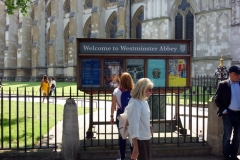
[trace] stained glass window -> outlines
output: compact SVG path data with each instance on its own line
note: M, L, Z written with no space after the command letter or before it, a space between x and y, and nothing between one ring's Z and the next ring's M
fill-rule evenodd
M194 23L193 22L194 18L193 14L189 11L187 15L186 16L186 29L185 27L186 31L186 39L193 39L193 33Z
M183 39L183 17L179 12L175 18L175 39Z
M116 38L117 24L117 18L114 18L113 22L112 20L112 28L110 30L110 38Z
M181 4L178 6L178 9L182 9L180 10L184 11L191 6L189 5L191 4L187 3L187 0L182 0Z
M142 37L142 22L144 18L144 12L143 12L139 15L138 20L138 22L136 28L136 37L137 39L141 39Z

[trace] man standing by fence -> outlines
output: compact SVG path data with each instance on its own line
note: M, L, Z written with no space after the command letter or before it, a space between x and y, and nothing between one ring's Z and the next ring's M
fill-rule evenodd
M239 144L240 136L240 96L239 98L240 92L240 68L236 66L231 66L229 69L229 79L219 82L215 98L215 102L218 108L218 113L217 111L218 116L221 116L223 121L223 137L222 141L223 153L223 159L226 160L238 160L237 156ZM231 143L230 144L230 140L232 133L233 130L233 135Z

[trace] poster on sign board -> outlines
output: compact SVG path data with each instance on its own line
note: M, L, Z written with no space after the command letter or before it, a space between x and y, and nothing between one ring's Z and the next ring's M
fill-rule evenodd
M148 59L148 78L154 83L154 87L165 87L166 85L166 60L164 59Z
M122 74L122 70L123 60L121 59L105 59L104 62L104 87L108 87L115 88L119 86L119 82L121 74Z
M100 82L101 70L100 59L83 59L82 62L81 75L82 87L100 87Z
M169 59L169 86L186 86L187 82L187 64L186 66L187 62L186 59Z
M131 75L135 84L136 84L139 79L144 77L144 59L126 59L126 68L127 72Z

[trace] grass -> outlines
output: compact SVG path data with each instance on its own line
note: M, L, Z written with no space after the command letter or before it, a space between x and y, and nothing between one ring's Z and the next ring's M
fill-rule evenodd
M11 91L12 94L16 94L17 88L18 88L20 96L22 94L23 96L25 88L26 88L26 94L28 95L32 95L32 94L41 96L40 95L39 89L40 85L40 82L3 82L3 89L4 93L8 93ZM199 87L193 86L192 88L192 92L196 92L198 94L192 94L188 89L184 92L180 93L180 98L179 96L180 104L189 104L189 99L192 98L192 103L199 103L199 104L203 103L203 99L205 98L205 103L206 102L212 97L210 96L206 93L205 97L203 95L203 87ZM82 97L84 93L81 91L77 90L77 86L76 82L57 82L57 96L69 95L71 89L71 94L72 96L76 96L78 92L78 95ZM173 102L174 105L175 103L175 99L176 99L175 95L171 96L171 93L167 93L167 97L166 98L168 102ZM111 100L111 94L108 94L106 97L107 100ZM101 100L105 100L105 99L104 95L100 95L99 99ZM94 99L97 100L97 96L94 96ZM85 95L88 100L88 96L87 94Z
M26 90L26 94L28 95L32 95L32 90L35 96L36 95L40 95L39 89L40 87L40 82L3 82L2 88L4 93L8 93L10 92L15 95L18 88L19 94L24 94L25 88ZM77 86L76 82L57 82L57 96L59 96L63 94L63 93L67 94L67 93L69 94L71 88L71 93L77 93ZM79 92L79 94L84 94L81 92Z
M26 140L26 146L30 147L36 145L44 135L48 133L48 130L52 128L56 122L63 120L63 113L64 105L57 104L55 109L55 104L51 104L43 103L35 102L37 103L26 102L26 105L20 101L17 104L17 101L9 101L5 100L2 102L0 101L3 105L0 110L0 116L1 114L0 121L0 137L1 141L4 140L0 144L0 148L13 148L20 147L20 148L25 146L25 138ZM84 107L78 107L78 115L84 114ZM90 111L86 108L85 112L87 113ZM54 118L56 114L56 119Z

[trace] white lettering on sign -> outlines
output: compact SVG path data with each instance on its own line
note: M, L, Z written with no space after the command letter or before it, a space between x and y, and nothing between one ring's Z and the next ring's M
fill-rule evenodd
M138 47L134 47L120 46L121 48L121 50L126 51L157 51L158 48L156 47L142 47L144 46Z
M167 46L161 46L159 49L159 51L171 51L176 52L177 48L175 48Z
M166 45L157 47L147 46L148 47L142 46L132 46L120 45L119 47L117 46L109 46L111 47L103 46L87 45L83 45L83 49L86 51L118 51L135 52L137 51L142 52L147 52L145 51L156 52L160 51L165 52L176 52L177 50L177 48L175 47L171 47Z
M95 51L111 51L111 47L95 47L94 45L92 46L87 45L83 45L84 50Z

